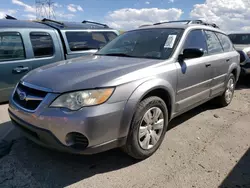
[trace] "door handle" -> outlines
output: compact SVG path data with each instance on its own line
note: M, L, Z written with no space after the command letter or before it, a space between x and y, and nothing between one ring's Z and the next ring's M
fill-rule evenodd
M211 65L211 63L206 63L205 65L206 67L210 67Z
M226 62L229 62L230 60L231 59L226 59Z
M17 67L13 69L13 72L16 73L20 73L24 72L29 71L29 67L25 67L22 66L18 67Z

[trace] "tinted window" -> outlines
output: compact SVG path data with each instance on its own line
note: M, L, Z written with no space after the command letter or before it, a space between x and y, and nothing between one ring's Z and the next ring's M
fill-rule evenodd
M220 33L216 33L216 34L219 39L224 51L228 52L233 50L233 46L232 43L229 38L225 35Z
M187 37L184 45L184 49L189 48L194 48L203 49L206 55L207 51L207 48L206 39L202 30L194 30L190 32Z
M183 29L144 29L142 30L138 30L127 32L119 36L113 40L96 53L98 55L115 56L121 56L141 58L162 59L168 59L171 55L175 48L183 32Z
M107 43L113 39L117 36L115 33L111 32L66 32L66 35L69 45L71 51L89 50L92 49L98 49L102 47Z
M54 48L53 41L51 37L48 33L42 32L32 32L31 34L30 32L30 37L34 53L34 56L38 58L40 57L44 57L53 56L54 52Z
M218 38L215 34L214 32L210 31L205 31L207 38L208 53L210 54L214 54L223 52L223 49Z
M0 61L6 61L20 59L24 59L25 57L25 52L23 44L22 39L19 33L14 32L12 33L0 33Z
M229 37L231 40L233 44L250 44L250 34L230 34Z

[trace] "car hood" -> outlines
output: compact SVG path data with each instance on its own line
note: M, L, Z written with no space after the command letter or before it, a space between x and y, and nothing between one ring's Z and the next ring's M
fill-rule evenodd
M36 69L32 71L23 77L22 81L31 84L41 87L50 89L54 92L64 92L83 89L88 89L101 87L114 86L129 82L133 80L138 79L145 77L145 74L138 72L138 74L130 74L142 69L150 69L150 66L155 66L159 63L163 62L162 60L144 59L140 58L101 56L91 55L91 56L76 58L55 63L50 64Z

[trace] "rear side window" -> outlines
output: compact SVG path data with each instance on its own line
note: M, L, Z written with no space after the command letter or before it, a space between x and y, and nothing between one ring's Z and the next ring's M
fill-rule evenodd
M5 61L16 60L25 59L25 52L23 42L20 33L14 32L10 32L6 33L0 33L0 61Z
M242 45L246 44L250 44L250 34L230 34L229 37L233 44L242 44Z
M85 50L98 49L102 47L107 43L112 40L117 36L114 32L66 32L66 35L69 46L71 51L81 51Z
M202 30L194 30L190 32L187 37L185 42L183 50L184 49L191 48L195 48L202 49L204 50L204 54L208 53L207 52L207 48L206 39Z
M211 54L215 54L223 52L223 49L218 38L215 34L214 32L210 31L205 31L207 38L208 53Z
M216 34L220 41L224 51L227 52L232 51L233 49L233 47L232 43L228 37L228 36L225 35L220 33L216 33Z
M37 58L53 56L54 52L54 48L53 41L51 37L48 33L44 32L32 32L31 34L30 32L30 37L34 53L34 56Z

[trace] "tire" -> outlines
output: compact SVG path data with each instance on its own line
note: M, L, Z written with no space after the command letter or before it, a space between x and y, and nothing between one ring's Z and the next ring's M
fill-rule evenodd
M224 107L228 106L231 102L233 98L236 82L235 76L232 74L230 74L229 78L227 80L226 84L226 88L224 92L221 96L218 97L217 101L220 107ZM227 93L229 89L231 92L231 96L229 100L227 97ZM229 86L231 85L230 82L234 85L233 86ZM230 87L231 89L228 88Z
M167 129L168 121L168 111L167 107L165 103L161 98L157 97L149 97L140 102L137 108L132 121L129 133L127 138L126 145L122 148L127 154L136 159L142 160L147 158L157 151L163 140ZM149 112L153 116L152 121L150 126L146 123L145 119L151 119L145 114L149 114ZM154 114L160 113L159 110L161 111L161 116L160 114L156 121ZM145 138L147 140L149 134L150 136L149 143L147 148L147 142L145 142ZM140 138L139 137L145 133L145 129L147 133L145 136ZM163 126L161 130L155 129L160 127ZM155 130L149 130L149 126ZM139 135L140 129L143 134ZM155 126L160 125L159 127ZM152 139L157 138L159 139Z

